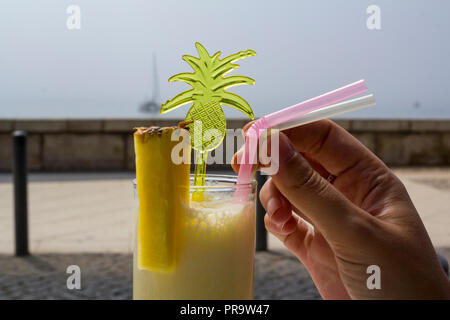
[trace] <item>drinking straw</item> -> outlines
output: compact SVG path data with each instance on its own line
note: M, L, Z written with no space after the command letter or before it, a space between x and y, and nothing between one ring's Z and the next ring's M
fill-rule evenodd
M278 128L285 129L303 124L303 115L312 113L316 111L315 115L310 115L305 118L308 123L338 114L366 107L374 104L373 94L371 95L338 104L337 103L367 91L367 88L364 79L356 82L295 105L265 116L254 122L247 132L246 137L245 146L240 166L237 182L238 186L234 195L235 202L243 202L247 198L248 192L248 187L243 187L239 188L239 185L245 185L249 183L251 177L252 165L256 155L258 139L262 130L273 128ZM317 113L321 108L326 108L327 110Z
M307 113L345 100L368 91L364 80L360 80L353 83L308 100L265 116L262 118L268 128L280 124Z
M373 94L368 95L336 104L320 109L316 110L299 117L293 119L277 126L271 127L271 129L285 130L317 121L327 118L339 115L345 113L354 111L375 105L375 100Z

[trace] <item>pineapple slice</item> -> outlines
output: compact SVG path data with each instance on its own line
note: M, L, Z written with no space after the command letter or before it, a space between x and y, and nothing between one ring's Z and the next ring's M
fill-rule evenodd
M177 239L181 230L181 220L183 216L183 203L189 203L189 181L190 167L188 163L175 164L171 158L172 148L180 142L171 140L171 136L176 127L151 127L147 128L138 128L134 135L136 162L136 176L139 201L139 212L137 234L137 264L139 269L154 271L170 271L175 268L178 248ZM191 149L188 145L189 154Z

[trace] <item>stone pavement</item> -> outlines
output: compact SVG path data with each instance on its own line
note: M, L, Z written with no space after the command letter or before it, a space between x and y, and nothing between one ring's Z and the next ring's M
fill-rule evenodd
M30 174L29 202L30 249L34 256L26 258L13 258L13 228L12 187L10 175L0 173L0 299L18 298L61 299L79 298L84 299L127 299L131 297L131 273L132 223L135 212L135 202L133 198L132 173L69 173L47 174ZM450 260L450 169L396 169L396 173L405 184L421 216L433 242L438 251ZM269 248L272 252L256 254L255 293L256 298L277 299L310 299L319 297L303 266L284 249L277 239L269 236ZM82 270L82 291L68 291L65 286L67 265L78 264Z
M40 254L24 258L18 258L0 254L0 299L132 299L132 258L131 254L112 253L108 254L94 253L87 253L83 254ZM320 297L312 281L303 266L291 256L283 253L265 253L257 253L255 260L255 299L319 299ZM81 290L69 290L66 286L67 276L66 267L73 264L78 265L81 270Z

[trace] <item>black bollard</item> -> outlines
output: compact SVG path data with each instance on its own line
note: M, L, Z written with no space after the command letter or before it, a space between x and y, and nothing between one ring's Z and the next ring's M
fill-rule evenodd
M28 209L27 202L27 172L26 141L27 133L23 131L16 131L12 133L13 147L13 172L14 194L15 226L15 252L16 256L24 256L29 255L28 246L28 228L27 213Z
M257 182L256 219L256 251L267 251L267 233L264 222L265 210L262 205L259 198L259 194L261 189L267 178L267 176L260 173L261 172L257 170L255 178Z

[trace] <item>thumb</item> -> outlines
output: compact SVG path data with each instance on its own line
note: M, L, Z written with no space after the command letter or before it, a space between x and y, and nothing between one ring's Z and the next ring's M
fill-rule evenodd
M367 220L369 215L351 202L310 166L308 162L295 148L286 136L282 133L279 134L279 154L278 159L271 159L278 163L278 171L272 176L272 180L276 187L291 204L305 214L329 241L340 240L347 236L351 236L355 223L358 224L358 220Z

